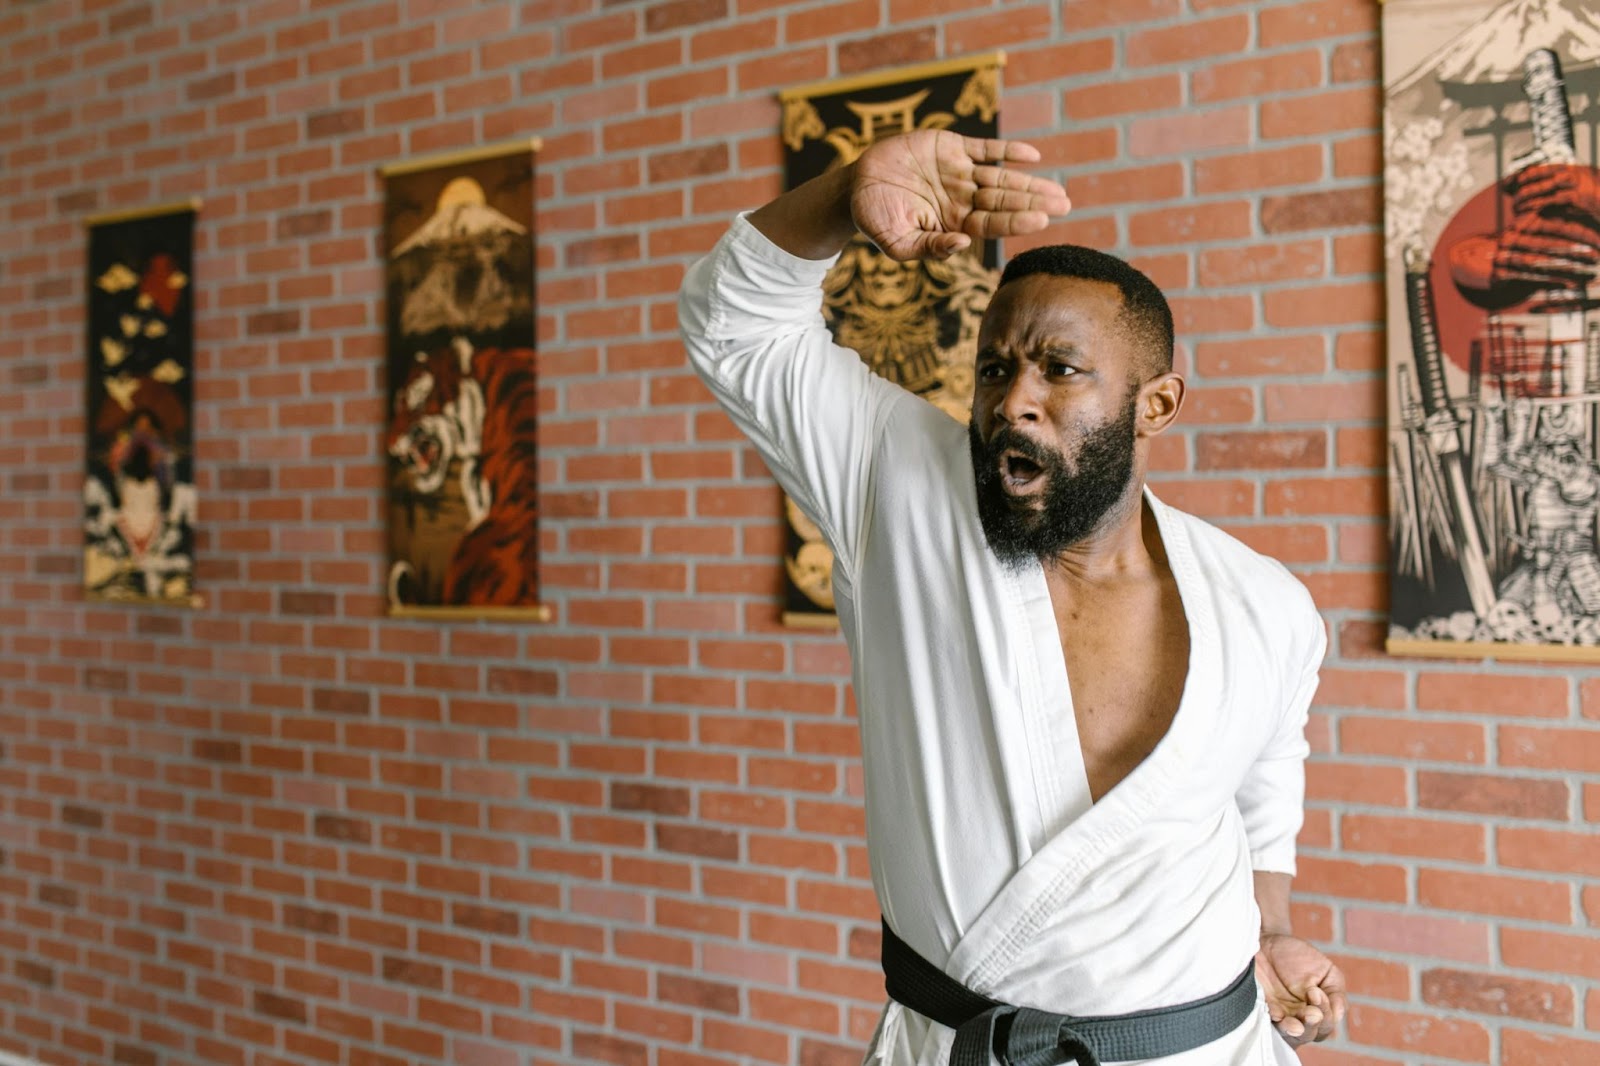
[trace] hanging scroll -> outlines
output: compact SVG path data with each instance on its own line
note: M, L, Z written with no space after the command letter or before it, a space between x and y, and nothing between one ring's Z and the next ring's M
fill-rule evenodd
M1389 364L1388 378L1391 606L1389 650L1395 654L1600 659L1600 560L1596 544L1600 499L1600 308L1594 281L1600 257L1600 173L1595 170L1596 125L1600 119L1600 27L1586 5L1576 3L1390 0L1384 9L1386 242Z
M857 352L876 374L900 384L965 424L969 416L978 326L998 279L997 252L993 242L981 242L943 262L895 262L859 236L848 245L824 281L823 313L836 342ZM805 86L782 92L782 133L788 189L851 161L879 138L924 129L945 129L984 139L998 136L999 74L1004 54L993 54ZM832 555L816 525L786 497L785 625L827 629L837 625L832 590Z
M388 395L392 417L386 435L389 490L387 592L390 613L548 619L548 610L539 604L534 275L534 158L538 142L523 141L447 156L415 160L385 168Z
M193 585L194 524L196 515L192 433L194 345L192 285L195 222L198 200L88 219L87 312L85 535L83 585L86 598L99 601L198 606Z

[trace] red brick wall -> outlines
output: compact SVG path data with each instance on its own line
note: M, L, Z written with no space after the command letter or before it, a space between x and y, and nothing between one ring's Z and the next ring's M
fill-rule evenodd
M1162 493L1289 561L1314 589L1334 636L1319 702L1297 923L1339 955L1356 989L1347 1040L1304 1057L1323 1066L1406 1062L1595 1063L1600 1052L1600 678L1573 669L1403 662L1382 657L1384 522L1376 8L1369 0L1194 1L766 0L350 0L16 0L0 12L1 424L7 454L0 514L0 1048L51 1062L132 1066L587 1062L669 1066L747 1060L826 1066L857 1061L880 1000L845 655L838 641L776 626L779 493L683 364L672 308L677 279L733 213L779 190L776 87L872 67L1005 47L1004 131L1033 138L1066 176L1080 207L1056 234L1127 250L1174 294L1194 389L1182 429L1161 453ZM545 137L539 180L546 586L558 620L549 627L393 622L381 618L379 164L402 156L532 134ZM192 195L206 199L198 234L200 573L209 606L197 614L83 607L78 592L84 214Z

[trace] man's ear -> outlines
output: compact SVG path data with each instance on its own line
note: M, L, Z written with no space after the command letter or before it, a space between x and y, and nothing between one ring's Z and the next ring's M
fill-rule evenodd
M1176 372L1168 371L1149 380L1140 387L1136 423L1136 434L1142 437L1154 437L1165 431L1177 418L1186 394L1186 385L1182 376Z

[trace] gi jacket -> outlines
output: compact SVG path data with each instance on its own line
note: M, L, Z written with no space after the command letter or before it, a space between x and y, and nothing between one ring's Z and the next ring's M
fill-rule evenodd
M966 427L868 369L856 354L833 344L821 315L820 284L831 262L799 260L776 247L741 216L711 255L691 268L680 294L680 321L692 364L801 508L819 525L835 555L833 578L838 617L851 653L862 740L869 853L874 889L890 925L920 954L972 989L1007 1002L1080 1016L1117 1014L1185 1002L1220 991L1251 961L1259 939L1251 869L1294 872L1294 840L1302 822L1304 725L1325 646L1324 628L1305 588L1282 567L1208 524L1144 495L1158 525L1189 623L1190 653L1184 693L1168 733L1148 758L1097 803L1091 801L1059 634L1042 567L1010 570L992 554L981 531ZM952 1032L890 1002L868 1057L896 1064L945 1062ZM1296 1062L1261 1009L1225 1040L1162 1062L1213 1066Z

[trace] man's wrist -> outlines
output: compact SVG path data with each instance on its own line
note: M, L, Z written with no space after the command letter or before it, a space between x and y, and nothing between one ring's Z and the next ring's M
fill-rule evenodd
M827 172L782 195L750 214L747 220L778 247L799 258L823 261L838 254L856 232L851 206L854 172L853 165Z

